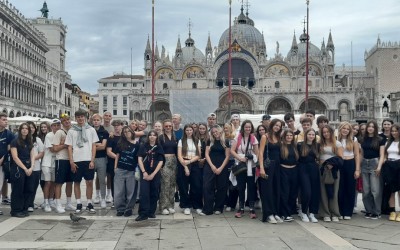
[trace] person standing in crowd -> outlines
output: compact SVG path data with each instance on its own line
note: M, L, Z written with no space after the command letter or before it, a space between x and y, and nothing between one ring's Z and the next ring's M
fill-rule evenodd
M7 200L7 189L5 193L4 191L5 187L8 187L7 179L5 176L6 169L7 169L10 163L9 162L9 157L10 145L13 139L14 139L14 134L13 136L12 132L7 129L8 123L8 118L6 113L0 113L0 187L2 190L3 195L3 199ZM0 211L0 215L4 214L2 213L4 212Z
M318 221L315 215L318 214L320 199L320 174L319 167L317 163L319 156L318 146L316 138L316 133L314 129L311 128L304 132L304 141L297 144L299 155L298 165L299 171L299 175L301 195L301 218L303 222L310 222L317 223Z
M109 133L104 128L101 124L102 122L102 117L98 114L94 114L92 117L93 126L96 131L99 140L96 144L95 168L95 170L97 173L96 184L98 179L99 184L98 189L96 187L96 195L94 201L95 204L101 203L99 204L102 209L106 208L106 178L107 168L106 147L107 141L109 137Z
M232 145L231 149L231 153L235 159L235 164L239 164L243 162L247 164L247 171L244 171L236 176L237 183L239 194L239 208L235 214L235 218L240 218L244 215L245 196L246 186L247 188L247 198L249 202L250 214L251 219L256 219L255 206L255 196L256 192L255 175L255 168L257 160L258 152L258 141L254 135L254 126L250 120L246 120L242 123L240 132L235 140Z
M216 214L222 214L228 187L228 176L229 174L227 166L229 161L230 154L229 141L225 140L225 136L222 128L217 125L210 129L211 135L209 140L208 140L205 152L206 163L203 170L203 186L204 202L203 213L207 215Z
M338 198L339 206L339 210L341 215L343 219L347 220L351 219L354 207L355 199L355 192L353 192L356 182L360 175L360 154L359 145L357 139L353 135L353 130L350 123L346 122L342 122L339 126L338 131L338 141L342 144L343 148L343 164L340 169L340 180Z
M163 132L162 128L162 124L161 121L157 121L155 122L154 122L153 126L153 130L155 130L158 136L162 134Z
M149 218L155 218L155 212L157 207L157 203L159 198L160 186L160 180L161 176L159 172L163 164L164 157L164 153L163 148L159 145L157 132L153 130L150 130L147 136L147 139L145 143L141 144L138 154L138 162L140 169L141 173L140 190L139 216L134 220L139 221L145 220Z
M79 110L75 112L75 119L77 124L72 126L72 128L68 131L65 143L68 147L68 151L70 166L73 174L72 176L74 184L74 191L77 202L76 213L82 213L81 189L80 184L83 177L86 182L86 192L87 204L86 211L90 213L96 213L92 203L93 185L96 149L96 144L99 140L95 129L86 122L87 112L83 110Z
M389 215L390 213L389 201L391 194L391 192L388 183L384 181L384 178L382 184L383 185L382 190L382 199L381 214L384 214ZM379 136L383 138L385 142L386 143L389 138L391 134L391 133L390 129L394 122L390 119L385 118L382 122L381 129L381 133L379 133Z
M264 125L268 130L271 120L271 116L267 114L266 114L262 116L261 124Z
M237 185L233 186L232 182L228 179L228 192L226 204L226 211L229 212L236 209L238 198L239 195ZM224 126L224 134L225 138L229 143L229 147L230 149L232 145L236 136L236 132L233 127L231 123L225 123ZM230 153L229 159L228 163L226 167L228 171L229 174L230 172L232 167L235 162L235 160L232 154Z
M295 142L298 143L304 141L304 132L312 128L312 120L310 118L306 117L301 120L302 132L295 136ZM317 134L317 142L319 142L319 137Z
M210 113L209 115L208 113L207 120L207 124L209 131L210 129L210 128L217 124L217 117L215 113Z
M111 123L114 129L114 132L112 138L111 135L107 141L106 149L107 155L107 178L110 178L111 182L110 187L111 191L110 191L112 199L111 200L112 204L111 207L114 207L114 199L113 201L114 193L114 179L115 173L114 168L116 156L118 142L120 139L123 126L123 122L120 120L113 120L112 123Z
M31 204L29 203L34 190L33 191L34 181L31 177L34 167L34 153L31 133L29 125L26 123L22 123L19 127L17 137L11 143L11 153L12 159L10 169L10 178L12 190L11 193L11 216L21 218L29 216L27 209Z
M305 113L305 117L311 119L311 128L313 125L313 123L315 119L315 110L307 110Z
M341 143L335 139L333 128L328 125L324 125L320 131L321 132L320 147L319 149L320 153L321 179L320 183L321 191L321 198L319 210L319 214L325 222L331 222L329 221L338 222L339 220L340 214L338 202L338 195L340 179L341 179L340 174L341 165L343 165L343 147Z
M175 114L172 116L173 132L177 141L180 141L178 140L182 139L184 132L182 128L181 127L182 118L180 114Z
M240 115L238 114L233 114L231 117L231 123L236 134L240 133Z
M68 146L65 142L67 134L71 127L71 123L70 118L68 114L61 114L60 118L62 126L62 128L56 132L53 138L53 150L55 153L55 188L56 210L58 213L62 213L66 210L74 212L75 208L72 204L71 198L72 196L72 175L71 168L69 162L68 150ZM64 209L61 203L61 191L63 183L66 183L66 187L65 189L67 202Z
M116 155L114 167L115 171L114 184L114 197L115 207L117 212L116 216L123 216L128 217L133 214L133 210L136 200L136 196L135 189L136 185L135 172L138 162L138 158L137 156L139 149L139 139L135 137L134 133L129 127L125 126L122 130L121 137L117 145L116 151Z
M195 136L198 132L198 124L194 122L191 124L191 126L193 129Z
M288 128L292 130L295 136L297 136L301 131L297 128L295 126L295 117L293 113L292 113L289 112L284 115L284 121L286 124Z
M161 173L161 187L159 201L159 209L162 215L175 214L174 201L175 201L174 196L176 187L177 165L177 151L178 143L173 132L173 126L171 120L166 119L163 123L163 134L159 135L158 141L164 152L165 164L160 171Z
M362 139L365 135L366 129L366 125L368 124L364 123L361 123L359 126L359 131L358 140L359 142L363 140Z
M257 140L261 141L262 136L267 134L267 130L269 130L263 125L261 124L257 127L255 135L257 139Z
M391 194L388 202L389 210L389 221L395 221L400 222L400 213L396 215L395 206L395 193L400 191L400 142L399 144L400 138L400 127L397 123L391 126L391 134L385 147L385 154L386 162L383 168L382 174L384 181L388 184L389 190Z
M47 134L47 133L51 131L49 123L45 122L41 122L39 126L38 137L42 140L43 144L45 142L45 138Z
M48 133L46 135L44 144L45 148L44 154L42 162L41 173L42 180L46 181L45 182L43 193L44 193L44 201L45 205L44 210L46 212L51 212L53 207L54 209L58 208L53 199L54 195L54 190L55 184L54 186L55 176L55 153L53 150L53 139L55 134L61 127L61 121L57 119L53 119L51 123L51 131Z
M202 211L203 205L203 197L202 193L203 181L203 169L199 167L198 160L200 159L201 149L201 143L193 134L193 130L189 124L186 124L183 129L184 133L182 139L178 143L178 158L179 162L178 166L177 181L180 197L180 207L182 208L185 215L190 215L191 213L190 209L193 207L198 215L205 215Z
M262 206L262 214L263 212L262 222L267 222L273 224L284 222L278 215L280 207L279 203L280 197L280 137L282 130L282 121L278 119L273 119L270 124L266 135L262 136L259 149L260 178L258 179L259 183L260 195Z
M290 222L294 220L291 215L296 212L296 200L298 193L298 174L297 161L299 157L296 145L294 141L294 134L292 130L288 129L284 129L281 137L280 160L280 187L281 191L280 200L280 214L284 222Z
M366 130L361 142L361 147L363 151L363 156L361 166L361 171L363 182L363 201L366 212L365 217L372 219L380 219L382 200L382 193L383 183L380 175L384 159L385 147L385 140L378 135L378 126L376 121L370 120L366 125Z
M102 125L105 130L109 133L114 133L114 127L112 125L112 116L111 112L106 111L106 112L103 113L103 123Z
M200 157L199 162L200 167L204 167L204 166L206 163L206 159L205 154L207 143L210 137L210 135L207 130L207 125L204 123L199 123L199 127L197 132L195 135L199 140L201 144L201 153Z
M33 169L31 177L33 182L33 190L32 194L29 198L28 202L29 206L27 210L29 212L33 212L35 207L34 202L36 194L36 191L39 185L41 172L41 159L43 158L44 154L44 145L43 143L37 135L37 129L34 123L30 121L26 122L30 127L34 153L33 151L34 157L34 169Z
M318 117L316 121L318 129L319 130L321 130L323 127L324 126L329 124L329 121L327 117L323 115L322 115Z

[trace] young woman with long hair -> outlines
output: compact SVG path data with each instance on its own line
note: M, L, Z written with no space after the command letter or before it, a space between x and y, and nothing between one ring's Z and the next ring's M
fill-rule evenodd
M355 200L355 192L352 192L356 185L356 181L360 176L360 153L359 144L356 137L354 137L353 133L353 129L350 123L346 122L342 122L339 126L338 131L338 141L342 144L343 148L343 164L340 170L340 179L338 199L339 203L339 210L341 215L343 219L347 220L351 219L353 212Z
M174 204L175 206L174 197L176 187L177 165L177 151L178 143L175 137L173 130L173 126L172 121L167 119L163 121L163 133L159 136L158 141L160 145L164 151L165 162L164 167L160 170L161 176L161 185L159 201L159 209L161 214L165 215L174 214L175 212Z
M366 130L366 125L368 124L364 123L361 123L359 126L359 132L357 136L358 141L361 142L363 137L364 137Z
M388 184L385 180L386 179L382 179L382 186L383 184L382 191L382 199L381 214L385 214L389 215L391 211L390 212L389 202L391 195L391 191ZM392 119L385 118L382 122L381 127L381 133L379 133L379 135L385 142L386 143L391 135L391 127L394 123Z
M228 179L228 194L226 200L226 211L229 212L236 209L236 207L239 195L237 186L233 186L232 182ZM229 143L229 147L230 149L233 143L234 143L236 135L236 131L232 123L228 122L224 124L224 134L225 138ZM235 162L235 160L232 154L230 153L228 164L227 167L229 173L231 169Z
M229 161L230 153L229 140L226 140L224 133L221 127L216 125L210 129L210 139L207 143L205 155L207 162L203 170L203 186L204 202L203 211L206 215L217 214L221 214L223 211L224 205L228 187L228 178L229 174L227 166Z
M27 123L22 123L19 127L17 136L11 143L11 154L10 179L12 189L11 194L11 216L20 218L29 216L27 209L31 206L30 202L34 191L34 182L31 176L35 165L35 158L30 127Z
M41 173L41 159L43 158L44 154L44 145L40 138L39 137L38 138L36 125L33 122L29 121L27 123L30 127L31 131L33 146L35 158L34 168L31 177L33 181L33 192L29 199L28 203L30 204L27 210L29 212L33 212L34 210L34 202L36 194L36 191L39 185Z
M382 201L382 191L383 183L380 175L384 159L385 147L385 140L378 135L378 126L376 121L372 120L367 122L365 136L362 138L361 145L363 152L363 156L361 166L361 171L363 182L363 201L366 212L365 218L376 219L380 218Z
M332 221L337 222L339 221L340 213L338 203L338 195L340 179L340 165L342 165L343 152L343 148L342 144L335 139L334 132L333 128L328 125L324 125L321 129L320 145L319 149L320 153L321 176L322 176L320 183L321 189L321 200L319 210L319 214L326 223ZM323 177L328 175L329 171L332 173L333 183L327 183L328 181ZM336 158L336 165L330 162ZM324 163L329 160L329 164L324 164Z
M47 122L41 122L39 125L38 132L38 136L42 141L42 143L44 143L46 135L47 135L47 133L51 131L50 124Z
M201 142L193 134L193 129L190 124L186 124L183 129L183 137L178 143L178 158L179 162L178 167L177 181L180 197L180 207L182 208L185 215L191 215L191 208L195 209L196 213L200 215L205 215L202 211L203 205L203 197L202 193L203 185L203 169L199 165L198 161L201 155Z
M319 158L319 152L318 145L316 137L316 133L314 129L311 128L304 132L304 141L297 144L299 155L298 165L299 171L299 176L301 191L301 218L303 222L310 222L310 221L314 223L318 222L317 218L315 217L318 213L320 200L320 176L319 165L316 163Z
M391 194L388 202L389 210L389 221L395 221L400 222L400 213L396 215L395 208L395 193L400 191L400 142L399 144L400 138L400 124L395 124L391 126L390 132L391 132L388 142L385 147L385 157L386 161L382 173L384 181L387 183L389 190Z
M196 130L193 130L195 135L199 140L201 144L201 153L199 161L199 165L202 167L205 165L206 161L205 153L206 149L207 143L210 137L210 135L207 129L207 124L205 123L199 123L198 127L197 128L197 132L194 131ZM193 123L192 126L193 128Z
M138 159L137 155L139 150L139 140L135 138L134 133L130 127L126 126L122 130L121 137L117 144L115 161L114 168L115 172L114 181L114 199L115 207L117 212L116 216L123 216L128 217L132 215L132 210L136 201L136 194L135 189L136 183L135 174L135 170L138 163Z
M136 221L140 221L145 220L149 218L155 218L155 213L159 196L160 186L160 180L161 176L159 172L163 164L164 156L164 152L162 147L158 143L158 136L156 130L150 130L147 136L147 139L145 143L141 144L138 155L138 161L141 172L140 188L140 192L139 215L136 219Z
M247 198L249 202L250 212L250 218L255 220L256 216L254 205L256 197L255 170L257 160L258 150L258 141L254 135L254 126L250 120L246 120L242 122L240 132L237 137L233 143L231 149L231 153L235 159L235 164L239 164L243 162L247 164L247 170L237 175L236 177L239 194L239 208L235 215L236 218L240 218L244 215L245 196L246 186L247 188Z
M262 124L258 126L256 130L256 133L255 134L257 139L260 141L262 136L266 134L268 129L263 125Z
M298 194L298 170L297 163L299 156L294 139L294 132L289 129L284 129L281 137L280 160L280 187L281 191L280 200L280 214L284 221L289 222L294 220L291 215L296 212L296 201Z
M279 205L280 195L280 134L281 136L283 122L278 119L273 119L270 123L268 129L268 133L261 138L259 153L260 175L261 178L258 179L260 191L260 196L262 204L262 210L263 214L262 221L274 224L278 222L283 222L281 218L278 215L280 207ZM264 164L268 162L268 166Z

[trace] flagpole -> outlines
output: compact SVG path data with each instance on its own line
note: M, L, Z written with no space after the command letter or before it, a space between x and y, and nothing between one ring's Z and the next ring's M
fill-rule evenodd
M232 72L231 73L232 67L232 50L231 31L231 6L232 0L229 0L229 47L228 52L229 50L228 69L228 86L229 90L228 95L228 114L230 120L231 112L232 94Z
M155 4L155 0L152 0L152 112L152 123L154 123L155 119L155 56L154 39L154 18L155 10L154 12Z
M309 0L306 0L307 8L307 22L306 45L306 71L306 89L305 108L305 112L307 112L308 108L309 89L308 81L309 77Z

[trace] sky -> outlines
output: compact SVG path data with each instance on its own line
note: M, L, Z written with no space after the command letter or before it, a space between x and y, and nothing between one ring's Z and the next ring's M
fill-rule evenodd
M131 50L132 52L132 74L144 75L144 52L148 36L151 40L152 0L46 0L49 10L49 18L61 19L67 27L66 47L67 51L66 69L72 78L72 82L78 84L83 90L93 94L97 93L99 79L110 76L117 72L131 73ZM364 52L369 50L376 44L378 36L384 41L400 41L400 0L382 0L378 1L362 0L309 0L309 33L311 42L319 48L323 40L327 41L330 30L335 47L335 66L347 65L364 66ZM160 51L163 44L172 59L179 35L183 44L188 36L189 18L191 23L192 37L195 41L195 46L205 53L208 35L210 35L212 46L217 46L221 35L229 26L229 0L155 0L155 37ZM254 20L256 28L264 34L267 49L268 59L275 54L277 40L282 54L286 56L290 49L294 32L298 39L303 30L303 21L307 12L306 0L281 0L277 1L257 0L244 0L249 3L248 11L250 18ZM8 0L27 18L40 17L43 0ZM232 20L240 14L242 0L232 0Z

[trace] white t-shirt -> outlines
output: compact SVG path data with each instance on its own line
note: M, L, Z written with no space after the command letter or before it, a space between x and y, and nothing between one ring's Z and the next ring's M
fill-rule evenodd
M337 155L333 152L333 150L332 146L326 146L323 148L324 152L320 154L320 160L323 161L324 161ZM336 147L339 148L344 146L338 141L336 141Z
M44 151L44 145L40 138L38 137L36 137L36 142L34 142L34 146L33 148L35 156L40 153ZM41 160L43 159L39 159L35 161L34 167L33 171L40 171L41 169Z
M91 161L92 153L92 144L93 144L99 141L96 131L93 127L89 127L91 128L83 129L82 133L86 133L86 137L88 141L83 143L83 147L78 147L77 143L78 135L79 132L75 130L72 128L68 131L67 136L65 142L65 144L70 145L72 145L73 151L73 158L74 162Z
M53 138L53 145L60 145L63 140L65 141L67 134L66 130L60 129L55 134ZM69 158L68 154L68 150L69 149L65 148L56 153L55 159L58 160L68 160Z
M393 141L390 146L387 150L388 155L388 159L400 159L399 151L398 146L399 142L395 142Z
M196 156L196 148L194 142L191 138L188 138L187 141L188 148L187 150L187 154L184 156L183 157L187 156L188 157L192 157ZM182 140L179 140L178 144L179 145L177 146L182 148ZM199 151L201 147L201 143L199 139L198 145Z
M42 166L49 167L55 167L54 161L55 159L55 154L49 150L51 149L53 145L52 145L54 134L53 132L50 132L46 134L46 135L44 143L45 150L44 151L44 156L42 160Z
M352 151L347 150L346 147L347 146L346 139L342 139L341 143L344 149L343 154L344 157L354 157L354 150ZM356 144L358 142L356 137L355 136L353 140Z

